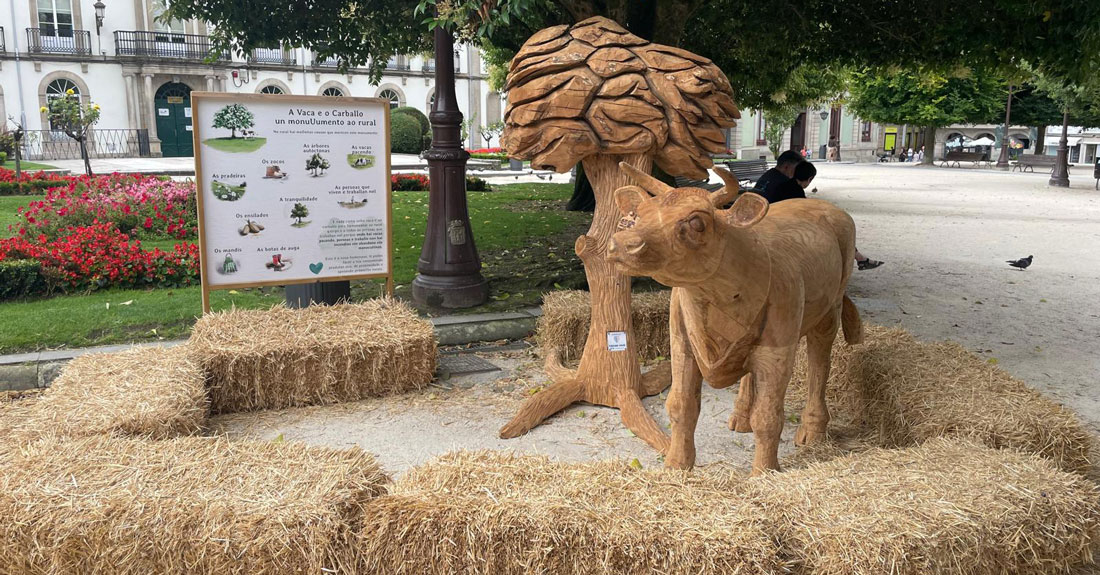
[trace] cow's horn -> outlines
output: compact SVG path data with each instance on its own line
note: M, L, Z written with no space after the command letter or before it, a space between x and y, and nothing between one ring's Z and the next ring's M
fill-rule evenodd
M711 193L709 197L713 206L718 207L724 206L734 199L735 199L740 189L738 178L726 169L719 167L714 167L715 171L723 181L725 185L721 188Z
M644 172L625 162L620 162L619 166L626 171L635 182L642 188L651 195L656 196L660 196L673 190L674 188Z

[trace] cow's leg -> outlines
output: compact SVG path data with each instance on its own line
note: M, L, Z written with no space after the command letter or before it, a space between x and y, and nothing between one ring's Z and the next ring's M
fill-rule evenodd
M665 458L666 468L689 469L694 466L696 452L694 442L694 435L700 409L702 375L689 344L678 309L674 303L671 310L671 325L672 329L671 346L672 381L666 404L671 423L671 442Z
M784 398L787 386L792 375L796 344L788 346L780 347L757 348L750 363L754 378L755 390L752 405L750 409L750 421L754 435L755 449L752 473L757 475L767 470L778 470L778 446L784 423Z
M807 334L807 361L808 365L807 388L807 401L802 413L801 422L795 437L795 445L803 445L824 439L829 419L829 414L825 399L827 382L830 370L831 349L835 339L839 322L840 310L839 308L826 317Z
M753 374L749 373L741 377L739 390L735 400L734 407L729 419L728 424L729 429L737 432L746 433L752 431L750 419L750 411L753 400L754 387Z

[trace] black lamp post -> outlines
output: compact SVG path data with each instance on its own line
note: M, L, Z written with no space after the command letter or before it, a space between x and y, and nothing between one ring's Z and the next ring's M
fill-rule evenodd
M458 108L455 90L455 73L454 42L451 32L442 26L434 30L436 98L430 116L433 135L431 148L422 154L429 164L430 190L427 230L418 265L418 274L412 284L413 301L433 307L462 308L480 305L488 299L488 283L480 273L481 265L469 221L465 186L466 164L470 154L463 148L460 127L463 117Z
M1069 120L1068 111L1064 111L1063 117L1062 134L1060 138L1055 164L1052 171L1052 175L1048 183L1050 186L1063 187L1069 187L1070 183L1068 173L1068 130Z
M1010 116L1013 91L1013 87L1010 83L1009 87L1004 128L1004 132L1002 137L1000 153L995 166L1000 169L1005 169L1009 168L1009 153L1008 153Z

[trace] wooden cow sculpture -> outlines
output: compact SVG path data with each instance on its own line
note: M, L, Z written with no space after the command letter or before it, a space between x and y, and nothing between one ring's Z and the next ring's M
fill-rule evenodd
M718 167L726 186L712 193L696 188L672 188L631 166L621 165L640 186L626 186L616 190L616 201L623 217L607 248L607 258L626 274L648 276L672 288L670 322L673 381L666 404L671 421L671 443L666 455L666 467L690 469L695 461L694 433L700 408L701 379L718 389L742 381L729 426L739 431L753 431L756 444L752 473L778 468L777 449L784 422L783 403L800 339L807 336L809 361L808 398L795 439L799 445L823 439L829 417L824 397L831 349L839 323L849 344L860 342L863 333L857 309L844 293L854 260L855 232L851 216L826 201L812 199L785 201L770 207L762 196L746 192L728 209L721 209L738 191L737 177Z

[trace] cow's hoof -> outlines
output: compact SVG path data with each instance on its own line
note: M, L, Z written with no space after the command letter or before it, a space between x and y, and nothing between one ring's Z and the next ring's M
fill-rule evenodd
M675 455L669 455L665 457L664 465L666 469L692 470L694 464L694 457L690 457Z
M826 437L826 433L824 429L818 430L812 429L804 424L799 426L796 432L794 441L796 445L800 446L807 445L821 441L824 441Z
M738 414L736 411L731 413L728 422L728 428L733 431L741 433L747 433L752 432L749 415L745 414Z

